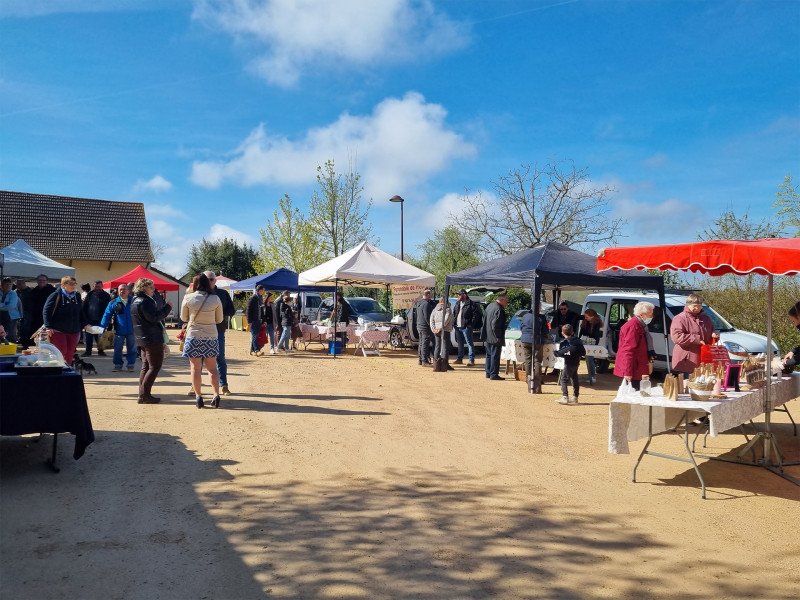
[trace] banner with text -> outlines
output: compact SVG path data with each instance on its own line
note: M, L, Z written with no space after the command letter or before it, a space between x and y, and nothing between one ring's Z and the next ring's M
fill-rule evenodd
M407 284L396 284L391 286L392 293L393 307L395 309L404 309L411 308L420 296L425 287L421 285Z

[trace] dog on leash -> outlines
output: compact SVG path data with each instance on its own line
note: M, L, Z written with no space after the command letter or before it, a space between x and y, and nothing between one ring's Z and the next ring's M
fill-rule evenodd
M97 370L92 364L87 361L82 360L76 352L73 357L72 367L77 372L82 375L86 375L97 374Z

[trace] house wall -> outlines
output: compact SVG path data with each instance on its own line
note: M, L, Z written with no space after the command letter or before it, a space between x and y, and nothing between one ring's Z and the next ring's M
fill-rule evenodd
M93 284L95 280L109 281L130 271L142 263L136 262L112 262L109 270L109 261L93 261L75 260L71 261L67 260L53 259L66 265L72 266L75 270L75 276L79 287L85 283ZM36 285L35 277L28 281L28 285ZM56 280L50 280L50 283L55 284L60 283Z

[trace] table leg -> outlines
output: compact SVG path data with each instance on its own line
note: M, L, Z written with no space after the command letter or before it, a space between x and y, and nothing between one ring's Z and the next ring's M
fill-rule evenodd
M60 472L60 468L56 464L57 446L58 434L54 432L53 437L53 443L51 459L47 462L53 471L57 473Z
M633 481L635 482L636 471L640 462L645 454L663 458L692 464L695 471L701 484L702 498L706 499L706 488L704 480L696 462L689 444L689 434L688 430L689 418L689 411L684 411L684 434L681 436L683 441L688 458L650 451L648 449L653 437L652 428L652 406L648 407L649 413L649 420L648 439L634 466L633 473Z

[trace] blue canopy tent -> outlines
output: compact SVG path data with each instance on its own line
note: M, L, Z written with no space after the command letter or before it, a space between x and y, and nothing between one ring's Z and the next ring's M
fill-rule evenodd
M262 285L268 290L286 290L294 292L329 291L329 288L321 286L298 286L298 273L285 268L280 268L267 273L254 276L230 285L231 291L251 291L255 289L257 285Z

